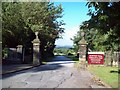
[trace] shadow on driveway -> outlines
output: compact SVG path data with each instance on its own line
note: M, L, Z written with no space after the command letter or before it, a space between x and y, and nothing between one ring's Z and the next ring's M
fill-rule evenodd
M42 65L40 66L31 68L31 69L20 71L12 73L7 73L9 74L2 75L2 79L8 78L19 74L29 73L30 71L30 73L33 72L40 72L45 71L54 70L62 68L62 65Z
M51 62L48 62L48 64L35 67L34 67L30 69L16 72L8 74L2 75L2 79L8 78L19 74L29 73L30 71L30 73L33 72L33 73L38 72L46 71L55 70L59 69L69 64L73 64L75 62L71 60L72 59L67 58L64 56L57 56L53 58ZM64 65L63 66L63 64L64 64Z

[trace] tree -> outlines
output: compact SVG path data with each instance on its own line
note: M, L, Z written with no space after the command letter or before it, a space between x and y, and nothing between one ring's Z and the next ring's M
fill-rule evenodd
M61 5L57 6L54 6L54 4L49 2L38 2L40 3L32 2L11 2L13 3L4 2L2 7L3 9L2 14L3 12L3 46L7 45L9 47L16 47L18 44L22 44L24 47L28 48L32 45L31 41L35 38L35 36L34 32L38 31L39 32L40 48L41 56L43 59L46 54L47 53L51 55L49 56L53 55L53 50L55 46L55 40L60 37L61 33L63 33L64 29L65 28L61 28L61 25L64 25L63 21L57 20L57 19L62 17L62 11L63 13L62 7ZM12 45L11 43L13 39L14 43ZM17 13L14 13L15 12Z
M106 35L107 33L107 40L106 38L107 43L106 41L108 47L111 47L111 49L116 50L119 50L120 48L119 46L120 42L119 44L120 40L120 30L119 32L120 28L120 21L119 23L120 17L120 12L119 14L120 10L117 8L120 8L120 2L88 2L87 5L89 9L89 11L88 15L92 16L90 17L92 18L88 21L86 22L89 24L88 28L91 29L89 28L94 28L98 30L98 32L100 32L102 36L103 34ZM93 6L95 9L94 11L92 8ZM115 47L119 47L116 49L115 48ZM109 43L109 46L108 45Z
M119 29L120 25L120 21L119 23L120 17L120 10L117 9L120 7L120 2L88 2L87 5L89 9L88 14L90 16L91 16L90 20L86 21L85 20L81 26L80 24L80 29L79 33L78 31L79 35L75 36L74 39L74 43L76 43L75 41L77 40L78 41L81 39L79 38L76 39L77 36L78 38L80 34L81 30L85 32L85 38L89 46L92 50L97 50L101 51L110 50L112 49L113 52L113 50L118 51L120 48L120 34L119 36L120 32Z
M92 49L94 51L109 51L111 52L111 56L114 51L119 51L120 49L120 21L119 23L120 19L120 12L119 14L120 10L117 8L120 8L120 2L88 2L87 5L89 10L88 11L88 15L91 16L90 20L86 21L85 20L81 26L80 25L80 29L79 33L82 29L84 31L86 35L85 34L85 38L88 44L88 47ZM113 61L112 58L111 61ZM75 41L75 38L74 39Z
M24 45L29 42L33 40L35 37L34 33L32 31L25 23L24 19L22 17L20 9L21 7L19 3L13 3L3 2L2 9L2 31L3 31L2 33L3 45L2 45L4 49L5 46L10 47L14 47L14 49L17 45L21 44ZM15 43L10 43L13 42ZM17 13L14 13L15 12Z
M82 39L81 34L81 32L79 30L76 35L71 39L73 41L74 45L72 46L74 46L74 50L77 52L78 52L79 46L78 42Z
M82 25L80 26L80 30L81 29L85 32L86 36L85 38L87 41L90 49L91 48L93 50L101 50L99 51L111 50L111 48L113 52L113 50L118 51L120 48L119 44L120 45L119 41L120 43L120 38L119 33L120 35L119 28L120 23L119 22L120 16L118 8L120 7L120 2L88 2L87 5L89 9L88 14L90 17L91 15L91 19L87 21L84 21Z

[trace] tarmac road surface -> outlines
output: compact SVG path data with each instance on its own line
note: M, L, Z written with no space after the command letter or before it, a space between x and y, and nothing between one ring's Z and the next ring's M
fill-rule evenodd
M46 65L38 66L40 67L35 67L31 69L25 70L19 72L3 75L2 82L2 88L89 88L92 86L90 85L99 86L93 80L93 75L86 70L77 70L74 66L74 61L64 56L55 56L57 57L53 58L52 62L48 62Z

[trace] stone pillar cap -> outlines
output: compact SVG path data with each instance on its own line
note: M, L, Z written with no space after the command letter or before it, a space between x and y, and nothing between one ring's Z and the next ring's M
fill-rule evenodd
M34 43L40 43L40 41L38 37L38 32L35 32L36 38L31 42Z
M23 45L19 45L16 47L23 47Z
M78 44L82 44L86 45L87 43L85 39L83 37L78 43Z

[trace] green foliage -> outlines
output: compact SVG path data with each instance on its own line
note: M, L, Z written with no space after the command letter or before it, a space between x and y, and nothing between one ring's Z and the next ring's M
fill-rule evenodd
M54 50L54 54L59 55L66 55L71 54L75 54L74 50L72 48L68 48L62 47L60 48L55 48Z
M2 45L4 49L5 46L10 47L15 47L19 44L25 45L27 43L31 41L35 38L35 36L33 32L30 27L28 27L25 23L24 19L22 18L21 5L18 3L13 3L3 2L2 5L2 32L3 30L2 35L3 42ZM15 43L12 43L13 42Z
M85 33L85 40L86 40L88 44L88 48L89 48L94 51L109 51L107 50L115 51L119 51L120 49L120 21L119 23L120 19L120 10L117 9L120 8L120 2L88 2L87 5L89 9L88 11L88 15L91 16L90 20L86 21L83 22L81 26L80 24L80 30L76 36L75 36L73 40L75 45L75 49L78 45L78 42L81 40L80 35L81 31L84 31Z
M6 47L3 51L2 49L2 57L5 58L8 56L8 49Z
M38 38L39 36L40 44L40 48L41 58L48 57L45 55L51 56L53 55L53 51L55 46L55 40L60 37L61 37L61 33L63 33L65 29L60 26L64 25L63 21L59 19L59 21L58 22L58 18L61 18L63 16L62 13L63 12L62 7L61 5L57 6L54 6L54 3L46 2L3 2L2 9L2 19L3 23L2 27L3 33L2 32L3 42L3 47L7 46L8 47L15 47L20 44L22 44L24 47L29 48L29 45L30 47L32 43L31 42L34 38L35 40L35 36L34 32L38 31L39 33ZM13 42L15 43L10 43Z
M75 36L74 36L72 40L74 44L73 47L74 45L74 51L78 52L79 46L78 42L82 39L81 34L81 32L79 30Z
M94 28L95 30L96 28L99 33L100 36L101 34L101 38L100 41L104 41L100 43L106 46L105 47L108 51L110 48L114 50L119 50L120 46L119 47L120 41L120 21L119 23L120 19L120 10L117 9L120 8L120 2L88 2L87 5L89 9L89 13L88 13L91 17L91 19L87 21L86 21L88 25L89 26L85 28L91 29ZM102 37L106 37L105 39L103 38L102 40ZM95 10L92 9L94 6Z

